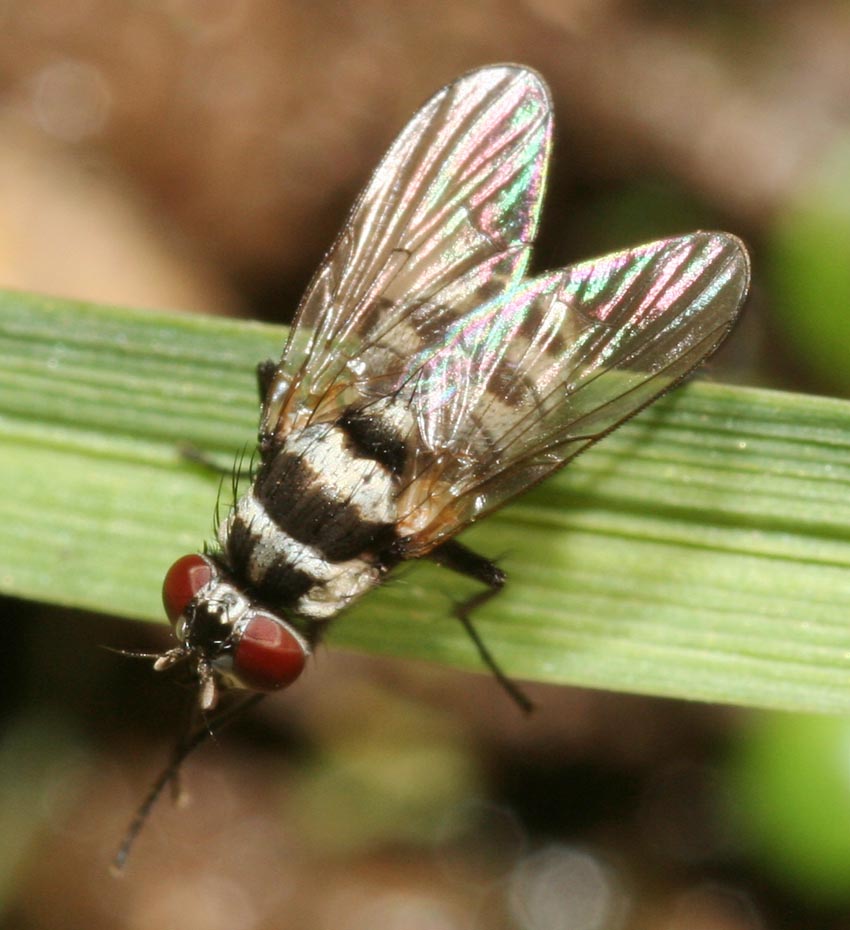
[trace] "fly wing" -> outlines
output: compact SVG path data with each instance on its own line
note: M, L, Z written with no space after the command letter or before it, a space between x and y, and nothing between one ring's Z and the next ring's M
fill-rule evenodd
M372 373L382 377L402 368L436 333L433 320L416 313L426 304L441 303L440 294L451 284L451 314L459 315L521 279L537 227L551 138L551 105L547 88L534 72L513 65L487 67L470 73L443 88L417 112L389 150L356 203L347 222L303 298L279 368L267 394L260 426L263 437L284 436L294 425L328 418L359 395L354 383Z
M747 291L750 270L745 248L734 236L703 232L640 246L528 280L453 323L441 348L420 351L397 390L410 409L422 451L410 465L400 525L407 557L420 556L556 470L677 383L716 349L734 323Z

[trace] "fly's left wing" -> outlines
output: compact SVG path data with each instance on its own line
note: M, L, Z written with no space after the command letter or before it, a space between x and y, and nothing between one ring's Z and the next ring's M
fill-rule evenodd
M260 430L265 443L273 443L295 427L332 418L360 397L356 381L373 373L384 376L399 372L415 352L444 332L446 314L460 315L522 278L537 225L551 141L551 104L547 87L533 71L514 65L496 65L471 72L444 87L417 112L380 163L303 298L284 353L265 400ZM441 321L422 314L422 307L437 302L444 308ZM452 302L439 298L451 286Z
M718 347L736 319L749 285L749 262L741 241L723 233L697 233L633 248L526 281L451 324L441 346L424 350L411 360L403 379L395 384L397 402L405 404L416 425L419 453L408 466L399 527L407 558L424 555L474 521L543 479L676 384Z

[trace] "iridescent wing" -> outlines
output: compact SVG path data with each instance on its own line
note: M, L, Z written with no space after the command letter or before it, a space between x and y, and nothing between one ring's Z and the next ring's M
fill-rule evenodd
M453 319L517 282L524 272L537 225L551 139L551 104L546 86L536 74L519 66L492 66L469 73L443 88L420 109L391 147L357 201L343 229L304 296L279 367L267 394L260 429L267 442L279 439L295 426L335 416L340 408L358 399L354 384L366 370L395 373L435 337L435 319L421 314L422 305L439 303L444 308L439 324L444 332L448 313ZM439 295L451 286L451 304Z
M702 232L640 246L519 283L448 326L442 345L427 347L412 359L403 378L394 385L394 398L409 411L415 434L408 446L419 450L409 464L399 526L406 557L420 556L556 470L678 382L717 348L734 323L748 289L749 265L745 247L732 235Z

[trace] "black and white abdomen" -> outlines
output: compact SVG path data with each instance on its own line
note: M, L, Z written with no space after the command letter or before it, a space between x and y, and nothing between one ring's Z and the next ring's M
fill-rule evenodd
M289 610L308 619L328 619L380 582L387 569L397 515L398 478L391 457L399 455L399 449L371 448L366 430L376 431L373 419L350 413L334 423L314 424L291 434L258 471L251 489L239 499L220 531L220 542L230 570L248 584L255 596L264 603Z

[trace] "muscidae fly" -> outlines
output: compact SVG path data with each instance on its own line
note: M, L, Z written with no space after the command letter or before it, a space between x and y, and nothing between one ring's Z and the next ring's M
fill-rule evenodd
M453 539L459 532L554 472L678 382L718 347L736 319L748 288L749 262L742 242L729 234L700 232L650 243L534 277L525 276L540 210L551 143L552 110L548 89L537 74L523 67L503 64L474 71L445 86L416 113L380 163L303 298L281 360L259 365L261 397L258 456L252 484L221 523L214 551L182 557L168 570L162 596L179 644L156 660L157 670L187 662L200 683L200 707L211 711L223 689L276 690L294 682L328 623L405 561L424 557L483 582L482 593L457 610L485 662L522 707L529 702L499 669L470 624L469 610L500 590L506 577L495 564Z
M216 551L182 557L170 568L164 584L164 602L179 644L156 661L157 669L188 661L198 675L202 709L212 709L222 687L271 691L293 683L330 620L382 581L400 562L424 557L481 581L491 595L504 584L503 571L453 538L463 529L549 475L675 384L716 349L738 315L748 284L748 259L740 240L727 234L702 232L671 238L533 277L526 272L541 203L551 142L552 110L548 89L536 73L509 65L481 68L444 87L415 114L377 168L303 298L280 362L260 364L259 462L251 485L220 526ZM488 664L521 705L525 699L500 672L470 626L469 604L457 612Z

